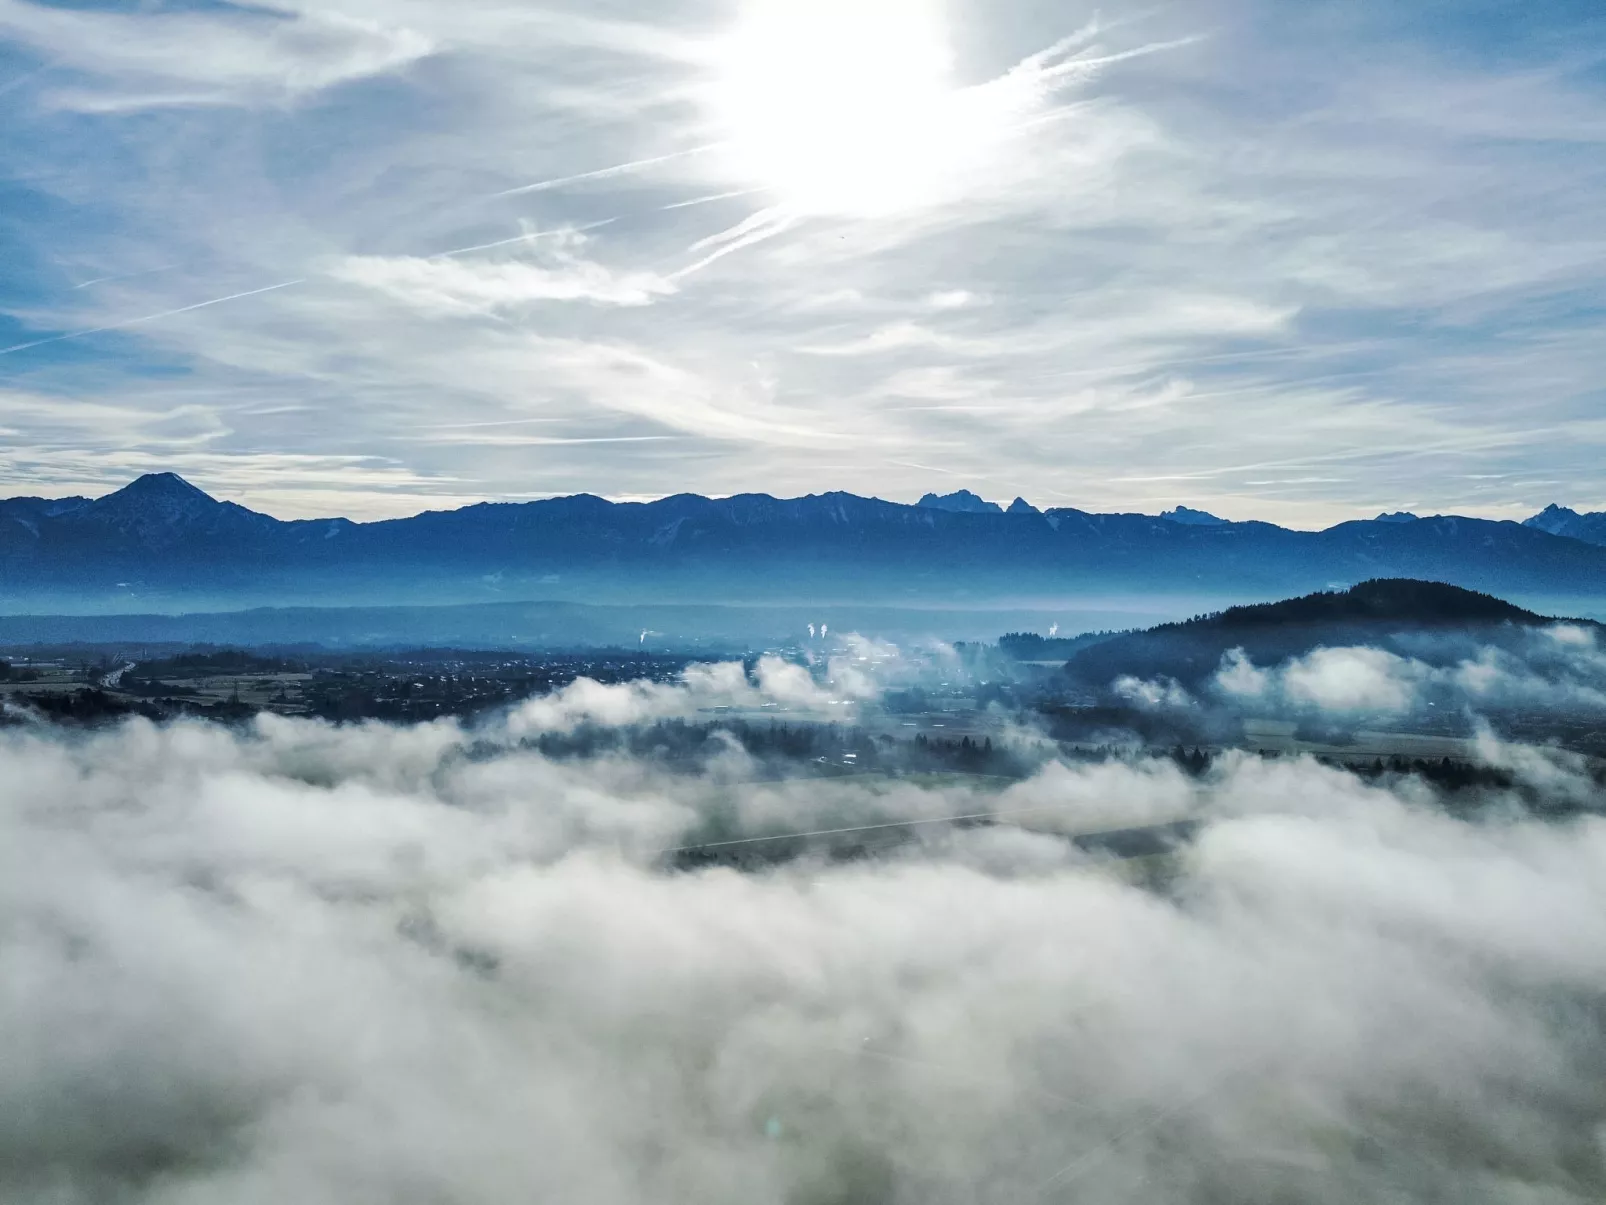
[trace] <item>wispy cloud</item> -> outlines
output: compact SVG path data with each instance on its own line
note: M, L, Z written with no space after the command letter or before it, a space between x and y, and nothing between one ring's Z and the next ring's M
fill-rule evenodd
M109 113L169 105L282 103L340 83L395 70L431 53L431 41L414 31L332 12L289 14L271 9L127 13L65 8L22 0L0 0L0 34L50 56L54 66L87 73L95 82L79 87L64 87L50 92L49 103L86 112Z
M329 270L334 279L378 290L422 311L444 313L494 312L541 301L586 301L604 305L643 306L676 291L673 282L650 272L632 271L618 272L575 255L559 254L548 264L513 261L473 261L411 257L348 257Z

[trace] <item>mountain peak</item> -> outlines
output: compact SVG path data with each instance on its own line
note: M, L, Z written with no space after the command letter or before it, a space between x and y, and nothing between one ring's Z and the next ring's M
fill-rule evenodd
M1556 535L1576 535L1584 524L1585 517L1575 510L1552 503L1539 513L1524 521L1522 525Z
M169 471L144 474L108 497L117 496L140 498L178 498L216 502L210 495L175 473Z
M1405 511L1379 513L1375 518L1373 522L1400 523L1413 522L1418 520L1419 516L1411 512Z
M228 502L219 501L173 472L161 472L142 475L121 489L101 497L75 512L87 521L129 543L149 551L191 544L198 539L227 541L246 537L248 533L277 526L277 521Z
M1004 509L997 504L983 499L965 488L946 495L928 493L922 496L917 505L924 507L964 513L1002 513Z
M1207 512L1180 505L1171 510L1162 512L1160 517L1171 522L1188 525L1201 526L1214 526L1225 525L1227 521Z
M1041 512L1021 497L1017 496L1007 509L1005 513L1014 514L1040 514Z

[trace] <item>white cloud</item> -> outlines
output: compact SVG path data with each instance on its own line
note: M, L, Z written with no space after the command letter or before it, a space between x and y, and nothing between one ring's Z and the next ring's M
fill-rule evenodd
M51 89L53 103L92 113L174 105L283 103L342 82L396 70L431 53L431 41L406 27L389 27L331 12L288 14L267 9L227 9L217 12L148 12L137 14L66 8L20 0L0 0L0 34L33 47L57 66L82 71L97 81L89 88Z
M1415 701L1418 682L1414 662L1380 649L1357 647L1318 649L1290 663L1283 671L1283 686L1292 702L1333 711L1401 711L1409 709Z
M1240 647L1229 651L1224 657L1215 679L1216 685L1229 696L1240 698L1260 698L1266 694L1270 685L1270 675L1266 670L1255 667Z
M650 272L632 271L619 272L560 248L544 264L516 260L482 261L436 258L360 256L347 257L330 270L335 279L377 290L423 312L443 315L489 313L547 301L584 301L603 305L644 306L677 291L672 281Z
M852 710L835 710L878 698L895 675L913 670L895 645L849 632L833 639L834 651L820 660L818 677L807 668L774 655L759 657L750 675L739 661L690 665L674 683L638 681L607 686L585 678L548 695L535 697L511 711L506 719L507 732L516 737L549 731L568 732L583 724L618 726L719 711L771 709L777 720L794 711L849 720L855 716Z
M757 661L752 682L739 662L689 666L677 684L663 684L645 681L606 686L584 678L552 694L533 698L513 711L508 718L509 731L515 736L539 732L569 730L584 722L617 726L723 708L760 708L764 706L821 710L840 700L870 697L874 688L828 690L817 684L805 668L770 655Z
M1307 708L1336 713L1403 713L1431 705L1457 711L1527 707L1563 711L1606 709L1606 659L1592 630L1569 624L1558 624L1509 634L1501 645L1476 645L1474 639L1439 636L1440 649L1428 637L1419 657L1368 646L1322 647L1277 665L1256 667L1240 648L1228 651L1210 682L1215 691L1232 702L1252 706Z
M1111 687L1117 695L1139 706L1150 709L1187 707L1193 703L1191 697L1174 679L1166 678L1147 680L1125 675L1116 679Z
M0 732L0 1026L13 1041L0 1087L0 1194L64 1204L386 1200L425 1193L474 1205L519 1196L613 1202L917 1199L943 1205L1055 1186L1094 1199L1124 1199L1160 1184L1241 1202L1340 1202L1400 1192L1433 1199L1584 1201L1600 1194L1601 1023L1577 1003L1606 991L1606 828L1594 817L1562 826L1514 817L1486 825L1452 819L1419 790L1394 795L1306 761L1233 758L1198 783L1165 764L1054 766L1009 791L845 782L744 783L621 757L554 761L522 748L487 749L450 722L406 729L267 720L250 730L136 724L71 740ZM755 873L671 870L654 851L702 836L1005 809L1036 809L983 827L936 825L880 860L798 862ZM1181 815L1209 822L1163 893L1146 890L1079 854L1056 834Z

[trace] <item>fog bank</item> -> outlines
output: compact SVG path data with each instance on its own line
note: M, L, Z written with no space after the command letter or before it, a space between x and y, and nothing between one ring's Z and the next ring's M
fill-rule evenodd
M135 723L94 734L0 731L0 1198L30 1205L578 1201L599 1205L1088 1202L1585 1202L1606 1193L1606 826L1594 816L1543 824L1497 796L1467 821L1413 780L1373 784L1309 761L1225 757L1201 780L1160 762L1049 765L1007 788L963 778L752 781L739 748L688 775L623 755L551 761L519 740L534 731L663 716L689 701L662 690L607 695L593 684L484 728L333 726L264 716L250 729ZM922 820L877 858L796 857L758 872L676 870L668 852L692 842ZM1183 818L1202 821L1197 839L1162 864L1136 866L1080 852L1066 834ZM1593 781L1559 754L1488 746L1529 788L1594 800ZM756 685L712 674L687 686L698 699L815 689L776 668Z

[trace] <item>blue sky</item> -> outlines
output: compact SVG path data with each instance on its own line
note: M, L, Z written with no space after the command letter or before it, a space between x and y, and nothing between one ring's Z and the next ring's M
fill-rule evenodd
M363 0L312 5L0 3L0 493L99 493L149 469L174 469L217 494L284 516L386 516L492 498L846 490L898 499L964 486L999 500L1151 512L1180 503L1307 527L1398 508L1522 518L1549 501L1606 509L1606 10L1594 3L1202 3L1086 7L1061 0L743 0L692 3Z

